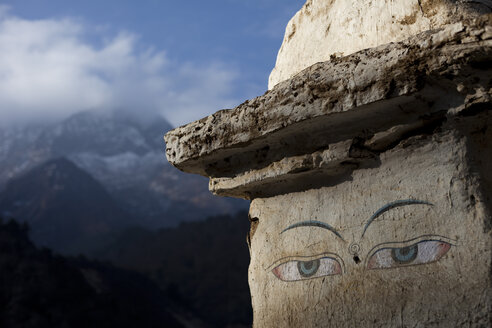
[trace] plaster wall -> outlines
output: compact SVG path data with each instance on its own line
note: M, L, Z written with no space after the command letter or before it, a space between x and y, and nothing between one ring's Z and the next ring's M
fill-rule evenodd
M478 148L470 147L470 139L455 130L448 130L431 136L410 138L391 150L380 155L380 165L375 168L355 170L351 178L337 185L267 198L258 198L252 201L250 213L253 223L250 235L251 259L249 277L254 313L254 327L490 327L492 311L492 289L491 278L492 242L486 203L475 175L471 174L470 157L479 158ZM415 253L413 258L400 259L402 254L409 256L410 251ZM322 222L313 226L308 225L314 222ZM486 146L490 150L490 140Z
M278 54L275 67L272 71L269 80L269 90L280 82L290 78L304 69L318 62L329 61L332 56L339 57L346 56L360 50L374 47L391 42L397 42L424 31L439 28L445 25L488 12L492 11L492 0L397 0L308 0L301 10L295 15L287 25L283 42Z

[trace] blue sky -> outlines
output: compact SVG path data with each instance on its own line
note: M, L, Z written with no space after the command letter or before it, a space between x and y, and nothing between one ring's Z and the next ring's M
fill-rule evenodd
M303 6L304 0L199 0L176 1L154 0L92 0L78 1L56 0L0 0L0 102L3 120L59 119L79 110L98 110L119 108L146 113L161 112L176 126L202 117L222 108L229 108L266 91L268 76L274 64L287 22Z

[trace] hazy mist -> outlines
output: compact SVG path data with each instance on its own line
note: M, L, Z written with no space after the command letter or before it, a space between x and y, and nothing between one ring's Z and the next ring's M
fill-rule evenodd
M175 126L203 117L216 110L236 105L239 101L233 98L231 86L239 74L233 69L220 62L212 62L202 66L189 62L178 63L169 60L164 49L156 49L140 44L138 36L130 31L121 31L108 39L101 29L72 18L29 20L10 14L7 6L0 6L0 89L1 125L24 122L61 120L80 110L91 110L126 109L143 115L160 113Z

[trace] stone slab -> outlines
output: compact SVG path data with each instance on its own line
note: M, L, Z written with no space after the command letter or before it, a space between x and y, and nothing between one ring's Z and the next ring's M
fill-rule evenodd
M490 85L491 74L492 43L491 30L492 14L467 23L452 24L441 29L422 33L405 41L389 44L366 50L328 62L315 64L293 78L283 82L272 90L231 110L223 110L200 120L170 131L165 137L167 158L176 167L186 172L199 174L213 178L230 178L249 170L258 170L286 157L309 154L328 148L330 144L363 135L367 139L396 125L413 124L426 116L443 111L457 112L478 102L490 104L491 91L485 86Z
M385 131L377 133L371 139L356 138L350 139L329 145L327 149L314 152L309 154L287 157L272 163L265 167L257 170L252 169L241 173L233 177L217 178L210 178L209 189L215 195L249 199L269 197L281 194L317 188L322 186L333 185L350 176L354 170L364 168L377 166L379 162L379 154L390 149L404 139L414 134L422 133L422 131L432 129L444 122L444 113L433 117L410 124L397 125Z

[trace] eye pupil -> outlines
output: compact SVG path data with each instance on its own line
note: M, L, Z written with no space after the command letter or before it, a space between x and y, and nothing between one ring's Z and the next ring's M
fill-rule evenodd
M418 244L417 244L406 247L400 248L396 248L392 249L391 254L392 257L394 261L400 264L406 264L411 262L414 261L417 256L418 252Z
M299 261L297 265L298 269L299 272L302 277L308 277L312 276L317 272L320 265L320 261L321 260L317 259L316 260L308 261Z
M400 254L404 256L407 256L410 252L410 248L408 247L404 247L406 248L401 248L399 251Z

